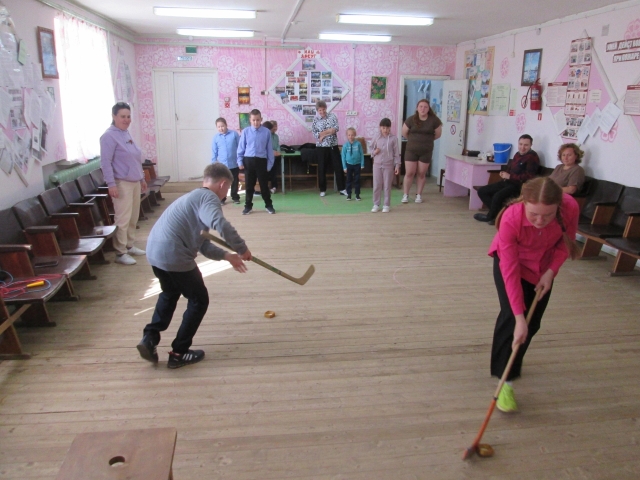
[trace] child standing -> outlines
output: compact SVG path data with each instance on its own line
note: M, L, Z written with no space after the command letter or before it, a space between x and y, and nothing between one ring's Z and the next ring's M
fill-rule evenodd
M390 209L390 200L393 176L399 174L400 166L400 151L396 135L390 135L391 121L387 118L383 118L380 122L380 133L375 137L371 143L373 170L373 183L374 195L372 213L379 212L382 188L384 191L384 202L382 210L383 213L388 213Z
M234 204L240 204L240 198L238 192L239 178L238 180L239 170L237 160L237 151L239 139L239 134L235 131L228 130L227 122L223 117L216 119L216 126L218 133L214 136L212 146L212 158L211 163L222 163L230 170L233 176L233 180L231 184L231 197ZM226 200L226 194L222 201L223 205Z
M364 159L364 155L361 143L355 140L356 134L355 128L349 127L346 132L347 136L347 142L343 145L341 154L343 170L346 174L346 182L347 200L351 201L352 185L355 189L355 195L356 201L360 201L360 180L361 168L365 167Z
M274 156L270 130L261 125L262 120L261 113L258 109L253 109L250 113L250 126L243 130L239 141L237 153L237 162L240 169L245 171L246 190L245 201L245 207L242 213L244 215L251 214L256 180L259 182L266 210L269 214L276 214L271 198L271 193L268 187L268 173L274 165Z
M269 178L271 185L271 193L275 194L278 188L278 175L280 171L280 160L281 154L279 136L277 135L278 125L277 120L272 120L268 122L272 124L272 128L270 128L273 148L274 152L274 165L270 172Z

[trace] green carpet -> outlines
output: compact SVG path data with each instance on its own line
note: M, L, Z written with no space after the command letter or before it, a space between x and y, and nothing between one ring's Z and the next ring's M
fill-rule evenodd
M316 215L344 215L370 212L373 205L372 197L373 193L372 188L363 188L361 192L362 201L355 201L355 194L351 201L347 201L345 196L341 195L337 192L328 191L326 197L320 197L318 191L314 189L289 191L285 194L279 193L272 195L273 205L277 213L282 213ZM402 196L402 190L394 187L391 194L391 205L399 206ZM253 203L253 210L264 210L264 202L261 197L255 197ZM240 195L242 204L238 205L230 204L235 208L244 208L244 195Z

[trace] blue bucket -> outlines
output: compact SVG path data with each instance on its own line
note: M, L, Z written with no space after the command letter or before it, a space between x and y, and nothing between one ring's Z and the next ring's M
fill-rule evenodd
M507 163L510 157L510 153L512 144L500 143L493 143L494 151L494 162L497 163L503 164Z

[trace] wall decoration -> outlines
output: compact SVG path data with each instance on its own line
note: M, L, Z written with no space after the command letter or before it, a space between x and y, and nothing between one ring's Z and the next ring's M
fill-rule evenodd
M540 69L542 53L542 49L534 49L524 51L522 74L521 81L521 86L532 86L540 76Z
M251 101L250 100L250 87L238 87L238 104L241 105L250 105Z
M490 95L495 47L487 47L487 48L471 50L465 52L465 76L469 81L468 110L469 114L482 115L487 115L488 113Z
M371 79L371 89L370 98L376 100L384 100L386 96L386 91L387 77L372 76Z
M331 69L320 57L320 50L315 50L306 49L298 51L298 58L293 62L270 88L269 93L307 129L310 130L316 113L315 105L318 100L326 101L328 113L339 104L349 91L348 87Z
M461 114L462 91L449 91L447 102L447 122L454 122L459 123Z
M53 30L41 27L37 27L37 40L39 56L39 59L42 66L42 74L43 78L59 78L56 60L55 39Z
M509 112L509 105L511 88L510 84L492 84L489 112L489 115L503 116L507 116Z
M239 127L241 131L245 128L250 126L250 113L238 113L239 119Z

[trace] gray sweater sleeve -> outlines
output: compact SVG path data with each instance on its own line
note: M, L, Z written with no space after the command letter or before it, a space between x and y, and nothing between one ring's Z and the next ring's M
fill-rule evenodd
M248 249L244 241L233 226L226 220L222 214L222 209L212 202L205 202L201 207L199 212L200 221L207 226L208 230L216 230L221 236L233 249L237 253L241 254L245 253ZM206 257L213 260L223 260L226 251L214 245L206 239L200 247L200 252Z

